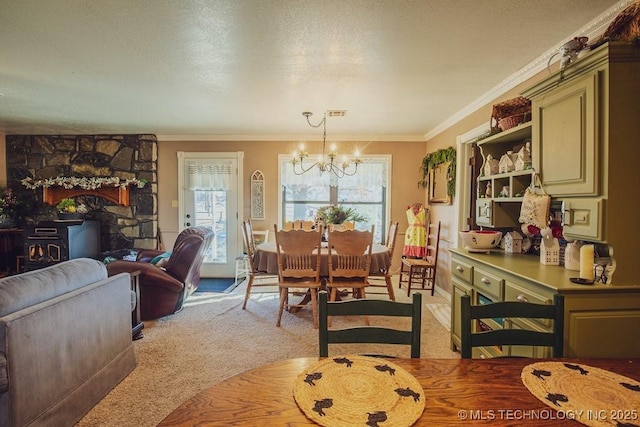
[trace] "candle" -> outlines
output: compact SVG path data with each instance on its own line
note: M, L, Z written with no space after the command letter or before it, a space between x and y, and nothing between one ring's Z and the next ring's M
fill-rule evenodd
M583 245L580 249L580 278L592 281L594 280L594 245Z

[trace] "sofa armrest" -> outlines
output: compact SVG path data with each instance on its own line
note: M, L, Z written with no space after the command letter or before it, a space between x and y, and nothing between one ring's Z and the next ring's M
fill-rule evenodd
M136 271L140 271L139 280L141 284L146 283L153 283L154 286L164 288L174 292L181 292L184 286L182 282L177 279L163 269L152 264L142 262L118 260L110 263L107 266L108 275L112 276L116 274L125 272L130 273Z
M166 252L161 250L146 249L142 249L138 251L136 259L137 262L149 262L155 257L164 253Z

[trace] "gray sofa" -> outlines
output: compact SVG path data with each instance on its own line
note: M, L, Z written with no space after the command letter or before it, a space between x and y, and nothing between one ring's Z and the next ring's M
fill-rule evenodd
M127 273L108 277L105 265L95 259L79 258L38 270L0 279L0 426L44 425L49 426L72 426L117 384L135 368L136 363L131 334L131 298L130 277Z

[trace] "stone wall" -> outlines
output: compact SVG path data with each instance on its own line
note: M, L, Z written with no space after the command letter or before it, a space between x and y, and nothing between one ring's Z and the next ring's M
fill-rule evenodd
M144 179L148 183L142 188L130 187L129 206L117 205L99 196L87 195L75 197L77 203L84 203L89 211L87 217L101 220L101 248L102 252L134 248L156 248L158 237L157 174L157 140L155 135L64 135L60 136L40 135L6 135L7 174L8 184L29 207L17 222L22 223L37 223L41 221L57 219L56 208L43 203L42 189L30 190L21 185L21 180L28 177L36 179L54 178L58 176L72 177L107 177L116 176L122 179Z

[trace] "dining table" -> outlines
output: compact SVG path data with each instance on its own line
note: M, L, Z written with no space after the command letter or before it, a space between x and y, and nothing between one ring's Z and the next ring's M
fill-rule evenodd
M277 251L275 242L266 242L256 246L254 258L254 264L258 271L265 272L269 274L278 274ZM375 242L372 246L372 251L370 269L370 273L377 273L381 271L385 271L389 269L391 265L391 260L387 246ZM329 250L327 246L327 242L322 242L321 252L321 260L320 273L321 277L328 277L328 260Z
M414 376L423 388L425 400L424 410L413 426L579 426L588 418L612 421L611 425L639 425L640 400L632 401L631 407L598 407L597 403L585 411L568 411L546 405L525 386L521 377L524 368L539 361L556 361L573 368L585 366L590 370L600 369L627 378L636 388L640 377L640 359L539 359L517 358L473 359L451 359L393 358L388 360ZM160 426L311 426L316 425L299 408L294 397L294 387L300 373L312 368L323 360L315 357L282 360L256 367L222 381L191 397L161 421ZM542 370L541 381L546 379Z

